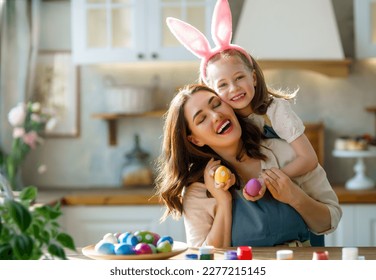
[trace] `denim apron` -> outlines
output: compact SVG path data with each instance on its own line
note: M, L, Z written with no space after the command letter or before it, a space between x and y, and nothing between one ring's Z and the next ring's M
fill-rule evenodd
M310 240L311 246L325 246L325 242L324 235L317 235L311 232L310 233ZM280 138L278 135L270 125L264 124L263 131L264 136L267 138ZM268 117L266 116L265 116L264 119ZM270 119L269 122L270 124Z
M287 204L280 202L273 198L268 190L261 199L255 202L248 201L243 197L242 190L233 190L232 237L231 246L272 246L284 244L291 241L297 240L303 242L309 239L309 230L303 219L297 211Z

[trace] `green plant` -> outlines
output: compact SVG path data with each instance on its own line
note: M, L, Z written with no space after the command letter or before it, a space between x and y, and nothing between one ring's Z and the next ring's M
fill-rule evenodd
M56 203L54 206L46 205L38 206L32 203L37 198L37 187L30 186L23 189L20 194L18 201L10 198L5 198L0 205L0 260L27 260L50 259L66 259L65 248L76 250L72 237L60 230L60 226L57 220L62 213L60 207L60 203Z

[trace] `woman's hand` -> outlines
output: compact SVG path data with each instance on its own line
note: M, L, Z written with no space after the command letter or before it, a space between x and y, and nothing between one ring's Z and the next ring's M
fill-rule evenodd
M212 158L208 163L205 169L204 174L204 178L205 184L208 190L211 194L212 196L218 200L231 198L231 194L228 190L235 182L235 178L234 174L231 173L230 178L226 183L223 183L217 184L214 179L214 175L215 171L220 165L220 160L215 160Z
M287 175L277 168L273 168L267 169L260 174L264 181L266 186L274 198L280 201L292 205L296 197L296 192L299 188Z

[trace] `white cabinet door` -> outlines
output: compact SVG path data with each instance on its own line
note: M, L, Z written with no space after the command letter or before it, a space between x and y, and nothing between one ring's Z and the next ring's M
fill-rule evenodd
M123 0L119 1L95 0L77 0L71 1L72 33L72 51L74 64L84 64L104 62L136 61L142 54L146 52L146 36L145 32L146 28L146 18L142 8L144 0Z
M326 246L372 246L376 246L376 205L348 204L350 205L341 205L343 212L343 216L338 227L336 231L330 234L325 236L325 242Z
M356 239L356 246L376 246L376 205L359 205L354 208L355 220L354 228Z
M354 16L355 38L355 45L356 57L359 59L376 57L376 0L354 0Z
M169 0L152 0L155 8L151 9L148 9L149 14L148 16L149 22L148 31L148 39L149 51L154 59L173 61L178 60L197 60L197 58L178 42L178 41L171 33L166 23L166 17L174 17L189 23L202 32L208 39L211 44L211 20L216 0L197 0L193 1L187 0L177 0L173 1Z
M110 233L143 230L147 230L155 232L161 235L170 235L176 240L186 242L183 220L175 221L170 218L161 224L159 220L163 213L164 208L160 206L69 206L62 208L63 214L61 222L62 227L66 232L72 236L77 247L81 247L97 243L106 233Z
M120 0L116 1L102 0L76 0L71 2L72 28L72 45L73 61L78 64L147 61L161 60L165 61L184 60L192 60L197 59L176 40L168 29L165 21L168 16L172 16L188 22L195 26L210 38L211 15L216 0L197 0L193 1L185 0Z

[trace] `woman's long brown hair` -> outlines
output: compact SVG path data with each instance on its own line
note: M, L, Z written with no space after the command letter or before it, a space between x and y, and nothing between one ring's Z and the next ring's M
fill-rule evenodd
M187 86L178 92L171 102L168 110L165 115L164 135L161 154L157 160L157 164L156 193L159 198L165 205L167 209L161 220L163 220L170 215L174 218L178 218L183 214L182 195L184 187L188 187L192 182L203 182L204 169L211 158L220 159L222 164L227 166L236 176L239 183L239 177L233 167L207 146L200 147L195 145L188 141L188 137L191 133L184 115L184 107L187 100L194 94L199 91L205 90L217 94L213 89L201 84L195 84ZM244 146L243 153L244 151L251 157L257 159L267 159L260 151L261 132L256 126L245 122L242 118L238 117L242 130L242 139ZM238 160L242 157L239 153Z

